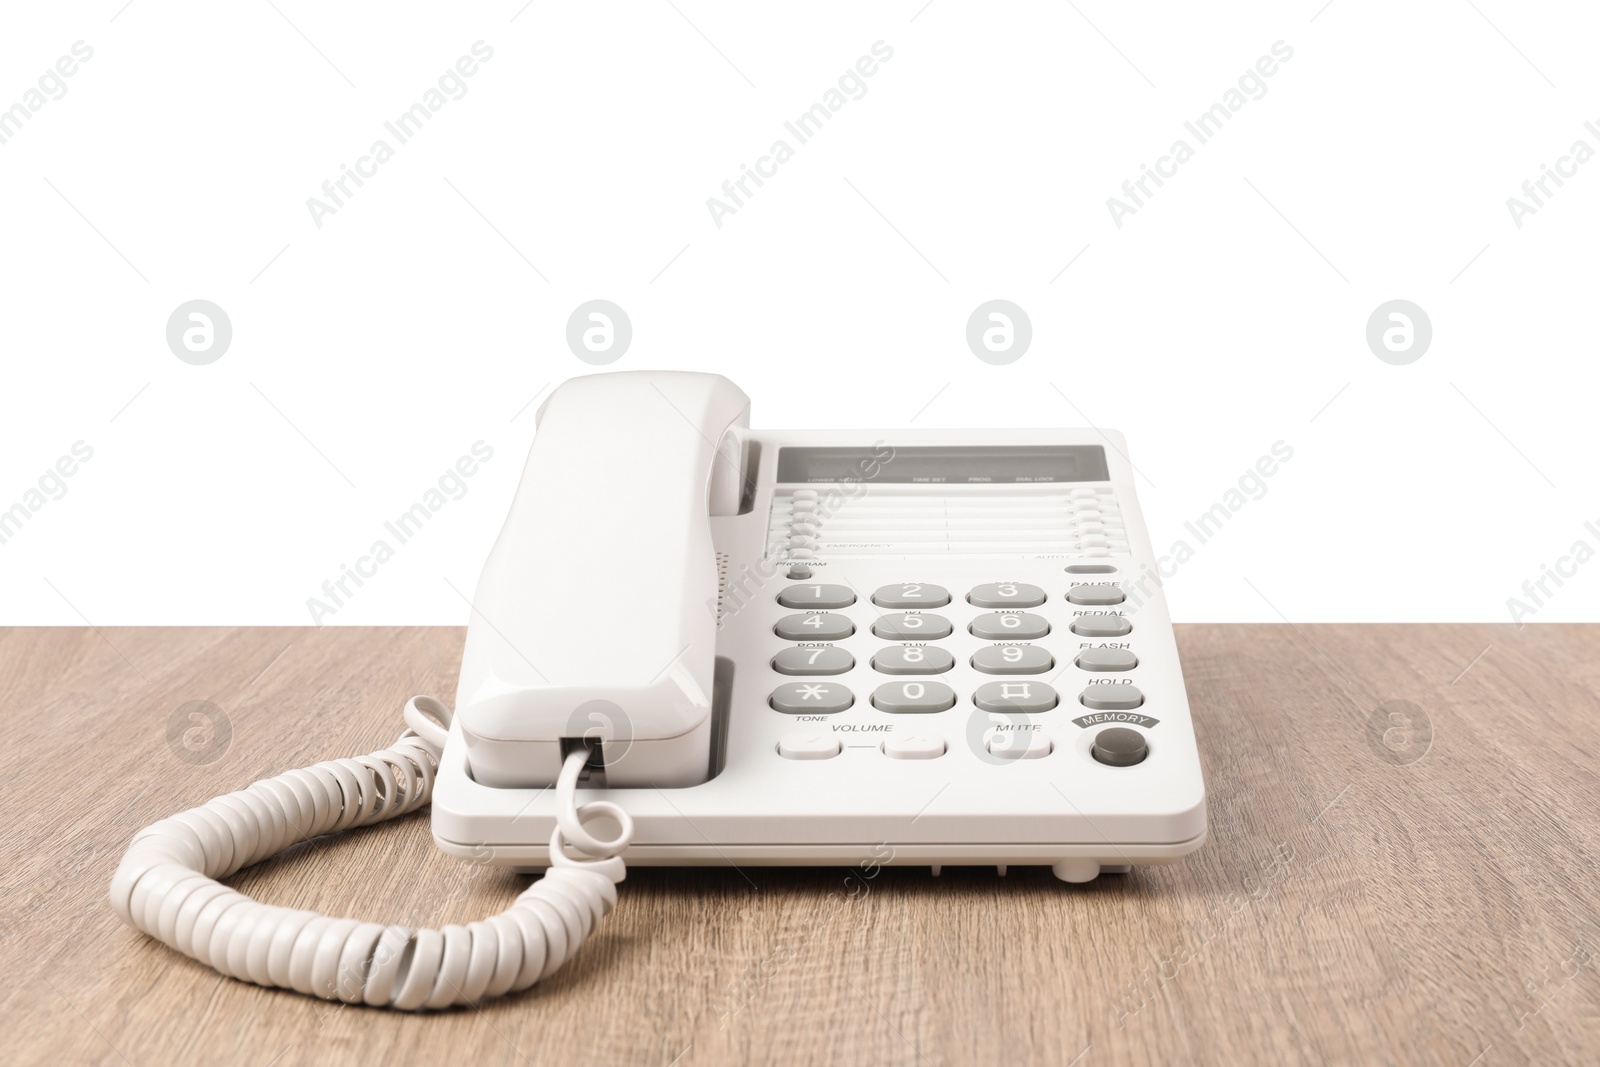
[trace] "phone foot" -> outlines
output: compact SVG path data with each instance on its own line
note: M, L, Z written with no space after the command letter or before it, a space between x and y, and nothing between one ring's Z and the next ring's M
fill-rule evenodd
M1086 859L1068 859L1059 861L1052 865L1052 871L1058 879L1070 883L1083 883L1093 880L1101 873L1102 867L1097 861Z

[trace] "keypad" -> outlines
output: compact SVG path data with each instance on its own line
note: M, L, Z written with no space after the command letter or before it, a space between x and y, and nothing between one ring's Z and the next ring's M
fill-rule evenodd
M957 603L945 587L928 583L900 583L878 587L869 599L879 614L869 629L878 646L844 648L834 643L856 636L856 624L846 610L867 597L851 585L804 581L786 586L775 596L780 606L796 610L773 625L777 637L800 644L776 650L770 663L775 673L792 677L772 690L768 703L776 712L796 716L832 716L855 708L858 692L869 714L933 715L959 708L1007 717L985 736L985 749L992 756L1008 759L1038 759L1053 750L1044 732L1027 728L1033 717L1057 709L1063 697L1042 676L1058 670L1056 655L1067 654L1073 669L1101 675L1136 671L1140 657L1128 648L1045 642L1053 630L1047 617L1024 609L1044 606L1054 594L1030 583L995 582L972 585ZM826 726L784 734L777 746L778 754L789 759L818 760L848 754L837 732ZM936 731L906 728L884 738L879 746L884 757L902 760L941 758L950 752L946 740ZM995 680L977 683L969 695L936 678L956 668L955 654L941 643L953 634L955 625L963 625L979 642L995 642L970 652L970 668ZM1077 702L1094 711L1129 711L1144 705L1144 695L1137 685L1105 682L1083 686ZM1134 627L1124 614L1074 615L1068 629L1079 639L1125 638ZM1099 609L1125 602L1118 584L1077 584L1059 594L1066 603ZM1077 531L1088 551L1102 534L1086 513ZM1118 750L1110 737L1100 762L1133 760L1137 754ZM839 677L870 665L878 680L859 684ZM1072 564L1067 570L1082 574L1115 573L1110 565ZM957 649L964 655L973 645L963 636ZM929 610L955 604L947 614ZM795 526L808 525L803 515Z
M1038 586L1024 583L990 583L974 587L967 596L968 602L974 606L984 608L1026 608L1039 606L1045 602L1046 592Z
M845 649L834 646L818 647L796 647L786 648L777 653L772 662L773 669L782 674L793 676L820 676L841 674L851 669L855 663L854 657Z
M1049 624L1042 616L1025 612L1010 614L993 612L978 616L969 627L969 633L983 640L1004 640L1023 641L1041 639L1050 632Z
M987 674L1001 675L1034 674L1045 672L1053 667L1054 660L1051 654L1042 647L1031 645L1008 645L983 648L973 655L971 662L972 668Z
M825 613L817 613L788 615L779 620L773 630L778 636L787 640L800 641L838 641L854 634L854 625L847 616Z
M838 683L807 682L803 683L788 683L777 687L770 696L769 703L774 710L792 715L809 714L834 714L847 710L854 702L854 696L848 688Z
M794 609L838 609L850 606L856 599L855 593L849 587L842 585L817 583L785 588L777 597L778 603L784 607Z
M873 634L882 639L894 641L937 640L949 636L952 631L952 625L948 619L938 614L904 612L885 615L873 624Z
M1127 635L1132 629L1131 623L1125 617L1118 615L1087 615L1078 617L1071 625L1071 632L1077 635L1088 637L1118 637Z
M950 687L939 682L907 681L896 681L881 685L873 692L872 705L880 711L899 714L932 713L946 710L954 706L956 700L955 691Z
M936 608L950 603L950 595L947 589L940 585L920 583L904 583L882 586L873 593L872 601L877 607L898 609Z
M871 664L874 669L884 674L897 675L916 675L944 673L954 667L954 656L947 650L936 646L902 645L882 649L873 656Z
M1059 701L1056 691L1050 685L1036 681L996 681L982 684L973 695L974 704L982 711L1003 714L1027 714L1044 712L1055 708Z

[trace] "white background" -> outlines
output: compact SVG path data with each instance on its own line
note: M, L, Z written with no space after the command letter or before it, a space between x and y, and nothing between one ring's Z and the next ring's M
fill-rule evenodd
M1595 476L1597 159L1517 228L1505 202L1600 120L1599 17L1585 5L1347 0L1216 5L894 3L789 6L676 2L347 5L109 1L13 8L0 39L0 108L14 105L80 39L94 56L0 148L0 337L6 397L0 417L0 510L12 506L80 439L94 455L0 550L0 621L7 624L308 623L307 602L480 438L496 456L331 622L464 624L475 576L502 520L533 431L531 399L586 367L566 349L564 323L578 303L603 296L628 310L635 340L615 369L686 368L727 373L753 397L758 427L1111 426L1127 433L1156 543L1164 548L1280 439L1295 456L1167 586L1178 620L1492 620L1600 518ZM1294 58L1137 213L1116 227L1105 205L1281 39ZM305 206L480 39L495 51L466 87L319 229ZM894 56L739 212L715 226L706 204L881 39ZM1364 342L1367 316L1394 297L1416 301L1432 317L1433 346L1408 367L1380 363ZM167 316L195 297L216 301L232 318L232 347L208 367L180 363L164 341ZM980 363L963 338L973 308L999 296L1029 311L1033 347L1008 367ZM1534 618L1575 621L1600 615L1600 560L1580 569Z

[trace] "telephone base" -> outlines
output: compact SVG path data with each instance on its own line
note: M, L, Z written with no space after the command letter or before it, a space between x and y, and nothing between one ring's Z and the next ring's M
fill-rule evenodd
M1049 866L1059 880L1073 884L1091 881L1101 874L1126 874L1135 866L1166 865L1177 861L1203 844L1205 832L1192 839L1167 845L1140 844L1087 846L979 844L908 845L889 843L876 844L802 845L663 846L634 845L625 857L629 867L722 866L726 867L797 866L866 868L928 866L937 877L945 867L992 866L1002 875L1008 868ZM520 873L543 873L548 861L541 846L465 844L436 837L436 843L446 853L474 863L510 867Z

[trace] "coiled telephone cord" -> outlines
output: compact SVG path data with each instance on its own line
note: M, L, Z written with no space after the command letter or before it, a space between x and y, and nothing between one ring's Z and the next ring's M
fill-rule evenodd
M556 787L556 827L550 839L550 868L505 911L486 920L434 929L366 922L258 902L216 881L302 841L414 812L429 803L452 712L430 697L413 697L404 712L408 728L388 749L287 772L152 824L135 834L110 885L110 904L125 922L227 976L329 999L409 1010L438 1009L526 989L564 965L617 901L616 885L626 873L622 858L634 828L627 814L611 802L576 803L577 784L588 753L579 748L565 759ZM617 838L607 841L593 837L582 822L606 814L621 827Z

